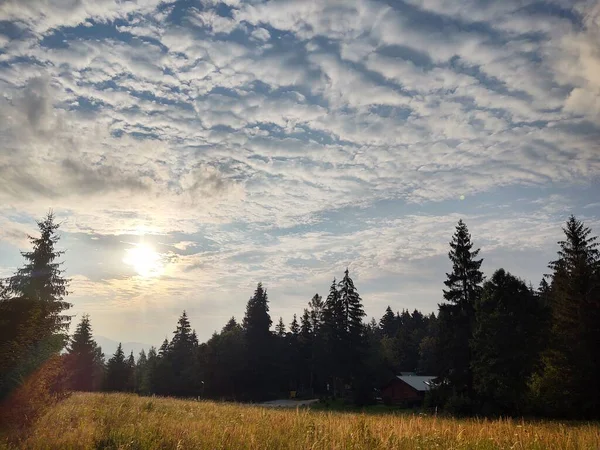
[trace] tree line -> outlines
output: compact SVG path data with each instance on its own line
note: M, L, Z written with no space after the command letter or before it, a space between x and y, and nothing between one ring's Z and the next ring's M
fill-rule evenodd
M63 389L87 391L127 391L141 394L210 398L241 401L260 401L295 392L297 396L341 397L360 405L372 404L378 396L377 388L402 371L437 377L425 400L426 406L436 406L453 414L524 415L582 418L598 418L600 409L599 362L596 356L600 338L600 257L592 231L572 215L565 224L556 259L549 263L549 272L535 288L501 268L486 280L481 269L482 261L464 221L459 221L449 247L450 270L444 282L443 299L437 314L423 315L419 310L394 312L389 305L380 320L366 321L362 299L347 269L340 280L333 279L325 298L316 293L287 327L281 317L273 327L266 288L260 282L248 301L242 322L233 317L205 343L200 343L184 310L170 339L137 355L125 355L121 346L107 360L94 340L89 316L83 315L72 336L67 335L69 322L68 283L58 261L62 253L56 250L58 224L51 213L39 223L40 237L30 237L33 249L22 253L26 263L13 276L3 281L0 302L0 399L9 398L28 377L52 358L61 362L60 383Z

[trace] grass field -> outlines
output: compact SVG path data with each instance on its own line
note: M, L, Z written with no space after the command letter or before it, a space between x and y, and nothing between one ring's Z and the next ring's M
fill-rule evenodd
M188 401L162 398L147 398L121 394L76 394L52 408L38 420L28 434L28 438L14 448L5 443L0 445L7 448L42 449L326 449L554 449L600 449L600 424L565 424L554 422L531 423L508 420L461 420L413 415L357 413L270 409L246 405Z

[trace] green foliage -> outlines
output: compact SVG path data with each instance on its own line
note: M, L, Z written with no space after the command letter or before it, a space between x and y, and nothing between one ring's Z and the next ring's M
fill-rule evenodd
M105 383L105 390L113 392L116 391L132 391L131 383L132 369L131 360L126 359L125 355L122 349L121 343L119 343L117 349L111 358L108 360L107 365Z
M528 382L532 374L540 350L541 334L539 319L542 313L542 308L536 295L524 282L499 268L490 280L485 283L481 299L477 302L475 314L476 324L471 343L474 389L482 406L482 411L488 414L522 414L524 410L524 403L527 396Z
M84 315L77 327L68 347L67 360L67 366L69 371L70 385L71 389L81 391L90 391L99 390L101 386L104 374L104 355L101 349L96 343L93 338L90 320L88 315Z
M390 338L395 336L397 332L398 328L398 322L390 306L388 305L385 312L380 321L379 325L382 335Z
M40 237L28 236L33 248L28 252L22 252L26 264L17 270L16 274L0 286L0 400L7 395L50 358L62 350L67 342L67 331L71 317L62 313L72 305L64 300L68 293L69 280L63 277L62 263L56 261L64 253L55 249L59 239L57 232L59 227L51 211L43 220L37 223Z
M249 397L256 400L267 398L272 395L274 377L274 343L270 328L272 323L269 313L268 299L267 292L259 282L256 289L247 304L246 312L243 322L243 326L245 334L247 355L246 360L246 371L247 377L246 386Z
M472 380L470 342L472 337L475 320L475 306L480 297L482 288L483 274L480 269L483 259L477 259L480 249L474 250L470 235L464 222L460 219L450 245L449 257L452 263L452 272L447 274L447 279L444 283L447 288L443 292L446 303L439 305L439 342L438 356L440 364L440 377L451 385L459 398L472 396Z
M598 249L597 237L591 235L591 230L571 215L564 228L565 240L559 242L558 259L550 263L551 275L551 284L543 287L542 293L549 301L552 313L548 347L542 355L542 369L534 384L536 397L542 402L545 413L554 415L576 417L600 417L600 387L598 383L598 375L600 371L600 360L597 355L600 341L600 257Z

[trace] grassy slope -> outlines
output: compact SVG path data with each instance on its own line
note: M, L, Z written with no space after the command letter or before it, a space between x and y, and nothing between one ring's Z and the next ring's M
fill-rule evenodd
M223 404L159 398L146 398L122 394L76 394L54 407L38 421L20 448L35 449L98 449L102 448L143 449L263 449L436 449L600 449L600 424L565 425L556 423L522 423L511 421L458 420L404 415L371 415L303 410L278 410L234 404Z

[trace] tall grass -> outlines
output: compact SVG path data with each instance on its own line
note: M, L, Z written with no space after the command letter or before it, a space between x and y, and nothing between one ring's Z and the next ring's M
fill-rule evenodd
M25 440L15 446L30 449L291 449L541 449L600 449L600 425L596 423L582 424L564 424L556 422L539 422L533 423L505 420L453 419L412 415L368 415L356 413L336 413L306 410L278 410L246 405L188 401L163 398L146 398L122 394L76 394L51 409L34 424Z

